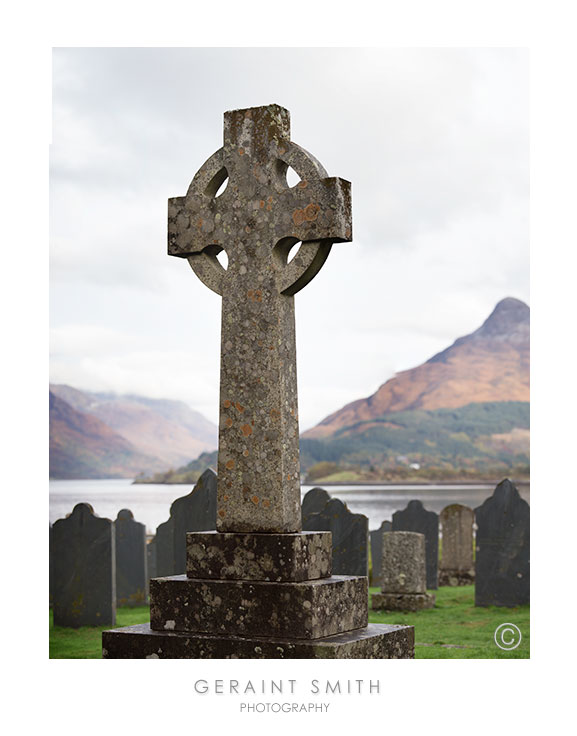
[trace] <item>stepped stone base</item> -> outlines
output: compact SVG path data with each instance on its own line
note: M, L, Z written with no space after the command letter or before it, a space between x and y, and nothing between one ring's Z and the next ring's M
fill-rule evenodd
M414 612L434 607L436 598L434 594L422 593L424 594L409 594L387 593L380 592L372 595L372 609L375 610Z
M330 532L311 532L274 534L275 533L187 532L187 577L229 580L250 580L284 582L297 582L330 577L332 570L332 545Z
M315 640L302 640L278 638L270 639L203 635L180 632L153 631L147 623L102 632L103 658L112 659L307 659L410 659L414 658L414 628L410 626L401 626L370 624L365 628Z
M178 631L231 636L287 637L301 639L315 639L365 627L368 622L368 594L366 577L341 576L295 583L193 579L180 575L150 580L151 614L151 628L158 631Z
M439 586L447 586L454 587L474 584L475 580L475 571L473 570L468 571L448 570L441 570L439 572Z

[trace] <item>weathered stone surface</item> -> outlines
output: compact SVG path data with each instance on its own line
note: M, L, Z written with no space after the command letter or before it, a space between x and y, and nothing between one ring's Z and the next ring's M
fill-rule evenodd
M381 592L372 594L372 599L371 604L373 610L381 610L405 612L414 612L434 607L436 598L434 594L425 593L417 594L410 594L388 593Z
M383 536L383 544L381 585L383 593L414 594L424 594L426 590L425 547L425 539L423 534L411 532L389 532Z
M116 600L118 606L127 606L142 605L146 603L148 581L146 551L146 529L144 524L135 521L132 512L126 508L118 512L115 522L116 566Z
M187 534L187 576L191 578L203 578L229 580L250 580L284 582L290 581L297 582L329 577L331 573L332 557L331 535L327 532L309 532L293 534L263 534L204 532Z
M192 579L185 576L151 579L151 628L158 630L186 631L200 633L304 639L319 638L366 626L368 622L368 590L366 578L341 576L313 581L294 583L205 580Z
M370 531L371 564L372 568L371 585L376 586L381 585L381 571L382 561L383 539L383 534L392 531L392 521L384 520L378 530Z
M81 503L75 506L70 516L55 522L52 529L52 557L54 626L78 627L86 625L114 625L116 617L116 596L115 539L113 522L109 519L97 517L89 504Z
M211 469L207 469L202 475L191 492L186 496L176 499L171 506L169 520L158 526L156 536L156 575L165 576L184 573L186 569L186 532L191 531L207 531L216 529L216 475Z
M522 499L513 483L506 478L496 488L492 496L475 510L477 529L476 535L475 586L475 606L514 606L530 603L529 555L530 551L530 508L526 501Z
M439 518L435 512L425 510L421 501L412 499L404 510L393 513L392 527L393 531L410 531L425 534L427 589L438 589L438 554L439 532Z
M359 575L368 576L368 518L361 514L353 514L341 500L332 498L328 501L320 512L308 514L304 522L304 529L311 531L330 531L332 535L332 566L333 574L342 575Z
M460 504L451 504L443 509L440 515L440 521L442 533L442 539L441 558L439 566L439 585L455 586L471 584L474 580L473 537L474 511L468 507Z
M204 658L217 659L404 659L414 659L414 627L377 624L370 624L365 628L317 640L306 640L266 639L201 635L178 632L161 632L152 630L148 623L103 632L103 657L110 659L200 659Z
M294 295L319 272L334 242L352 240L350 182L329 176L316 159L290 140L290 112L276 105L225 112L224 146L211 156L196 174L185 196L168 200L168 254L186 258L199 278L210 288L222 296L221 365L218 472L218 507L217 528L221 531L244 532L295 532L301 530L299 441L294 314ZM289 187L286 180L287 167L292 167L302 179L295 187ZM287 263L289 249L300 240L303 244L294 259ZM224 248L228 257L228 267L224 270L216 256ZM229 178L225 191L217 197L218 189Z

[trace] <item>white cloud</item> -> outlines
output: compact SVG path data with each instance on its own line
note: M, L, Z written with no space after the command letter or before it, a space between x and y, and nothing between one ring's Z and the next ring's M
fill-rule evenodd
M336 244L321 274L296 297L301 428L306 429L346 402L369 394L396 371L414 366L481 324L499 299L512 295L528 301L528 65L526 52L508 49L57 49L54 55L54 119L51 155L51 318L53 329L52 379L87 388L138 392L184 399L217 421L220 300L200 284L186 263L166 256L166 199L184 193L197 168L221 144L223 111L276 101L291 109L293 139L317 156L331 174L353 180L354 243Z

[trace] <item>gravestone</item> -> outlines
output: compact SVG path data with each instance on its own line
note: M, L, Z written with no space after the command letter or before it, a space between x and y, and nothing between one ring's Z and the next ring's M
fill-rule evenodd
M331 535L327 532L302 532L294 306L294 295L319 272L333 244L351 240L350 182L330 177L314 157L290 141L289 111L276 105L225 112L224 145L200 168L184 197L169 199L169 254L186 259L202 282L222 297L220 400L216 531L187 533L187 573L150 580L151 623L103 633L104 658L403 658L414 657L414 628L368 624L367 577L358 576L331 576ZM285 177L289 166L302 178L295 187L289 186ZM216 256L223 248L228 256L228 267L223 269ZM303 242L293 260L288 259L290 248ZM222 195L218 190L229 179Z
M504 479L496 488L492 496L474 510L477 527L476 538L475 578L475 606L514 606L530 603L529 557L530 553L530 511L529 504L521 498L516 487L510 480Z
M370 531L370 541L372 570L371 581L371 586L376 586L381 585L381 569L382 561L383 539L383 534L392 531L392 522L388 520L384 520L378 530Z
M146 529L144 524L135 521L132 512L126 508L118 512L115 522L116 566L116 598L117 606L131 606L142 605L146 604L148 581L146 551Z
M427 589L438 589L438 555L439 533L439 519L436 513L425 509L421 501L417 500L411 500L405 509L394 513L392 519L392 531L411 531L424 534L425 538L427 578Z
M473 584L475 577L473 551L473 536L474 514L473 510L466 506L459 504L451 504L443 509L440 515L440 521L442 533L441 559L439 566L439 586L457 586Z
M157 572L156 551L156 535L148 541L146 546L147 560L148 579L147 580L147 594L148 592L148 582L150 579L158 576Z
M113 521L96 516L91 506L85 503L78 503L69 516L54 523L52 533L53 607L54 625L70 627L109 625L114 625L116 616L116 600L115 539Z
M302 501L302 507L301 512L303 529L306 525L310 516L323 510L326 504L330 501L331 497L327 491L319 487L315 487L308 491L305 495Z
M191 531L207 531L216 529L216 515L217 481L215 473L212 469L207 469L199 479L190 493L175 500L171 506L169 519L157 527L155 540L156 558L156 570L155 577L160 577L185 573L186 567L186 532Z
M334 575L355 575L368 576L368 518L361 514L353 514L344 503L338 499L333 498L328 501L319 512L303 515L303 531L329 531L332 535L332 570Z
M412 532L398 532L392 531L383 535L382 565L381 580L381 592L372 595L372 609L377 610L404 611L417 611L433 607L435 603L435 595L427 593L425 538L423 534Z

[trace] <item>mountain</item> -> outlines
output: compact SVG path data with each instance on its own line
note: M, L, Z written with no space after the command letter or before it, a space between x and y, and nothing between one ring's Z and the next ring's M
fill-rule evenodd
M217 427L200 414L182 402L164 399L155 399L134 395L120 395L82 391L66 385L50 384L50 390L54 395L67 403L76 411L98 420L126 441L135 453L152 458L155 472L185 464L203 452L213 450L217 445Z
M317 425L303 434L303 438L314 439L328 438L344 428L361 424L363 432L372 426L382 427L381 422L371 425L371 421L393 412L424 410L451 409L484 402L529 402L530 309L523 301L509 297L500 301L485 322L474 332L458 339L449 347L419 366L399 373L385 383L370 397L352 402L329 416Z
M77 410L50 390L49 396L50 446L50 478L99 478L132 477L141 471L152 472L159 469L159 460L140 453L123 437L118 434L96 417Z

